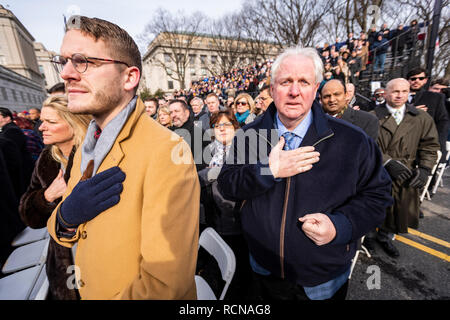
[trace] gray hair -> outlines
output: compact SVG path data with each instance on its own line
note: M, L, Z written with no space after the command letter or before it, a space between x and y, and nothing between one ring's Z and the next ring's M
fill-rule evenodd
M204 102L202 98L198 97L194 97L190 102L192 105L192 102L196 101L200 101L203 105L204 103Z
M318 83L322 82L324 69L322 60L318 54L316 49L311 47L304 48L299 46L295 47L287 48L283 53L278 56L272 65L271 72L271 79L270 81L273 86L276 74L283 60L288 57L293 56L301 56L309 58L312 60L314 66L315 76L315 82Z

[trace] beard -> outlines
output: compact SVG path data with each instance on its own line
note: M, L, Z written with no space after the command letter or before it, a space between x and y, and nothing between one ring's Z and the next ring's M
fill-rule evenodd
M106 90L102 89L97 91L92 95L92 91L87 91L91 96L85 101L81 101L79 102L75 100L72 103L69 99L68 107L71 112L75 114L81 114L97 116L103 115L109 113L121 104L122 97L119 90Z

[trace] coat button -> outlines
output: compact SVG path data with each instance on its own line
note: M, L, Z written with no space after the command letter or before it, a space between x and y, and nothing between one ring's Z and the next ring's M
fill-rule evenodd
M82 239L86 239L87 237L87 232L86 231L82 231L81 235Z
M84 281L80 279L78 282L79 287L84 287L85 285Z

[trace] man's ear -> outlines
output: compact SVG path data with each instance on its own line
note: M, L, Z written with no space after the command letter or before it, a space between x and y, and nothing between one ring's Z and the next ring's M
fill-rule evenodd
M139 84L140 78L140 72L138 68L133 66L128 68L127 69L125 73L125 78L124 89L127 91L131 91L135 89Z

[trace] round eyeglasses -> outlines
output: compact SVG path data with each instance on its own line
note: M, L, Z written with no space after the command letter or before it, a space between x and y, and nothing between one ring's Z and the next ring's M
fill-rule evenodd
M65 57L59 55L52 57L51 61L55 68L58 73L61 73L68 61L71 60L73 66L76 71L80 73L84 73L87 69L89 64L94 64L93 60L98 62L109 63L124 64L128 67L131 67L126 63L121 61L109 59L100 58L92 57L86 57L79 53L75 53L70 57Z

